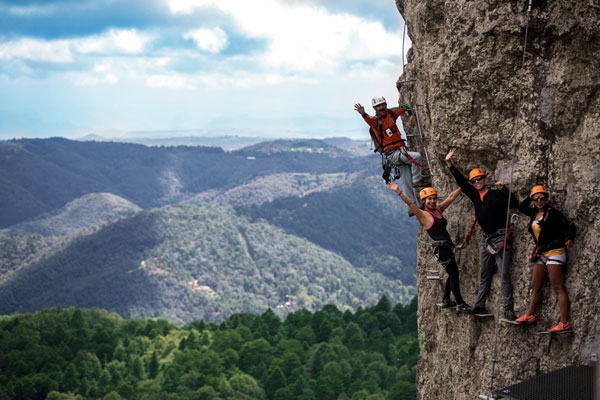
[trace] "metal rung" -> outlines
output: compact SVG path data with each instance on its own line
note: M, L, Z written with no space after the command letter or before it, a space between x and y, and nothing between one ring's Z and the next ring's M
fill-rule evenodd
M426 279L431 280L438 280L441 278L438 276L426 276Z
M425 272L430 273L439 273L439 271L437 270L425 270Z

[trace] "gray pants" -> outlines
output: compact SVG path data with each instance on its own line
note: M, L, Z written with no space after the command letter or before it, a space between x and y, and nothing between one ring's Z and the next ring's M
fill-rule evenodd
M505 248L494 255L488 252L484 235L481 244L481 249L480 282L478 294L474 307L484 307L491 287L492 278L497 266L501 281L501 292L503 300L503 311L513 311L514 306L513 301L513 289L510 274L510 261L512 249L511 238L506 241ZM502 234L494 237L489 240L494 249L498 249L501 245L506 235ZM504 251L505 253L504 262L502 262Z
M420 205L414 192L413 183L420 183L423 179L423 175L422 170L409 160L402 152L401 148L395 148L385 153L386 160L392 165L397 166L404 188L404 194L408 197L417 205ZM408 152L409 155L417 162L422 165L420 153L414 152Z

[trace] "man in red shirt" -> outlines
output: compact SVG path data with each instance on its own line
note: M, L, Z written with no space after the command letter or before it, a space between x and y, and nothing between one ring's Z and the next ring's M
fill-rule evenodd
M381 96L372 98L372 105L375 110L375 117L371 116L366 113L364 107L359 103L355 104L354 108L363 118L366 123L370 126L370 130L375 146L375 151L382 152L387 162L388 163L397 167L399 173L405 189L405 194L416 204L420 204L416 196L413 187L420 187L429 185L424 178L421 163L421 155L416 152L408 152L405 146L405 142L397 125L397 119L403 113L408 111L412 118L412 112L407 104L402 106L388 109L386 99ZM384 179L389 182L389 177L384 173Z

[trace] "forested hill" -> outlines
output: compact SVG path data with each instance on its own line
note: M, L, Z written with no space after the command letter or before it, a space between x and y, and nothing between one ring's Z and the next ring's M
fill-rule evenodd
M328 305L313 313L303 310L295 311L282 322L270 309L260 315L237 314L218 324L199 321L177 328L164 320L137 319L124 320L103 310L72 309L52 309L36 313L0 318L0 399L80 400L84 399L127 400L180 400L199 399L222 400L347 400L354 399L391 400L407 400L415 398L414 380L418 348L416 325L416 300L405 306L399 305L392 306L386 298L381 298L376 306L343 313L333 306Z
M300 308L317 309L328 302L345 309L373 303L384 293L394 302L406 301L415 294L414 287L404 286L400 280L387 277L367 265L356 267L339 255L274 226L262 219L252 222L235 212L231 207L207 204L190 204L169 206L140 212L94 230L54 249L47 250L47 238L40 235L25 235L0 238L0 258L3 274L0 281L0 313L28 312L54 306L102 307L126 316L163 317L180 324L197 319L215 321L221 320L236 312L261 312L270 307L284 314ZM15 266L12 262L16 249L35 253L39 249L47 252L44 257L30 256Z
M234 152L224 152L221 148L179 146L175 147L149 147L135 144L104 142L80 142L57 138L47 139L25 139L0 142L0 229L61 207L74 199L89 193L107 192L119 196L143 208L160 206L184 199L207 190L238 186L258 177L277 173L298 172L315 174L326 173L348 173L369 168L374 162L373 157L354 157L350 153L322 141L310 141L290 142L276 152L264 151L266 145L261 145L262 151L244 149Z
M162 317L180 325L196 319L220 321L237 312L259 313L270 307L282 316L303 307L312 311L330 302L343 309L374 304L382 294L396 302L408 301L415 293L415 239L417 226L406 214L406 207L385 186L380 177L379 157L353 157L332 144L340 141L291 140L263 143L230 154L215 148L156 148L120 143L81 143L61 139L0 142L0 152L5 168L0 171L8 189L0 192L4 222L46 209L51 210L0 230L0 313L31 312L54 306L102 307L128 317ZM71 199L78 193L93 189L106 191L87 194ZM353 142L342 141L342 146L351 150ZM54 204L69 199L63 207L53 208Z
M412 286L416 283L414 266L416 262L415 239L418 227L416 223L407 216L405 207L400 205L397 196L392 196L388 189L383 189L379 176L360 180L328 191L311 193L301 198L293 196L276 199L269 203L257 205L241 205L236 207L237 212L247 216L254 220L261 218L295 235L303 237L320 246L341 255L358 268L367 269L383 275L392 280L400 280L403 284Z

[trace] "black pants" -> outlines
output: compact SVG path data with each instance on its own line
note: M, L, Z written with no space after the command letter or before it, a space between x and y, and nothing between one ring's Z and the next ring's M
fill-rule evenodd
M459 273L457 263L456 263L452 247L448 246L439 246L435 248L435 253L438 260L444 267L448 275L445 285L443 299L450 299L450 292L454 295L455 300L457 304L463 304L464 302L460 292L459 279Z

